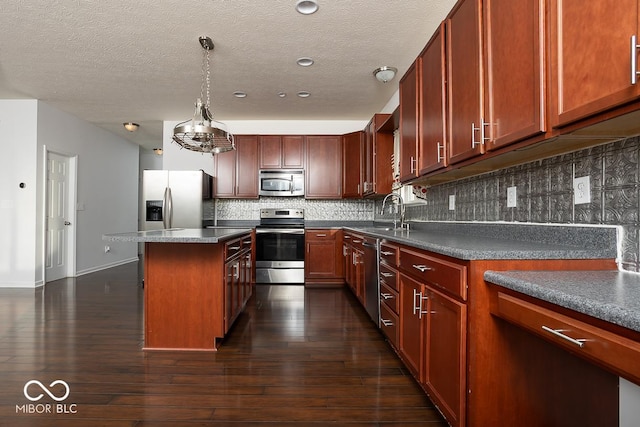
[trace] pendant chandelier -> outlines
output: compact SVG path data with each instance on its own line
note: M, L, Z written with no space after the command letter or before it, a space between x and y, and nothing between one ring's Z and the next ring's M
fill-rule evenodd
M192 119L179 123L175 126L172 139L182 147L195 152L216 154L236 149L233 136L228 130L227 126L220 122L214 120L210 110L210 63L209 59L210 53L215 47L212 41L209 37L203 36L198 39L203 49L203 78L201 88L201 97L196 100L195 107L195 111Z

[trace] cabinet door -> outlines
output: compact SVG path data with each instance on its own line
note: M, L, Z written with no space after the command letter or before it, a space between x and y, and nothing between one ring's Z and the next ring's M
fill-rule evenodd
M405 182L417 177L418 147L418 82L417 65L415 61L410 67L401 80L399 84L399 104L400 124L399 128L400 136L400 157L399 161L400 177L400 182Z
M236 138L236 152L237 157L236 174L236 197L241 198L258 198L258 137L254 135L243 135Z
M432 37L420 57L420 71L421 88L419 96L421 107L420 111L419 164L419 171L420 175L442 168L446 166L446 149L447 145L446 124L446 93L445 80L446 72L445 65L444 22Z
M309 228L305 233L306 254L305 263L305 280L316 281L342 282L343 278L342 257L342 240L339 236L339 230L320 229L314 230Z
M637 98L639 94L638 84L632 84L632 67L629 51L633 52L637 62L637 48L631 48L631 37L638 34L638 0L606 0L592 1L570 0L550 0L551 90L551 126L559 127Z
M263 169L277 169L282 167L282 140L280 135L261 135L259 138L259 167Z
M225 294L224 298L225 302L224 321L224 328L226 334L228 332L238 312L238 286L240 275L240 262L238 258L225 263L224 271L225 277Z
M290 135L288 136L283 136L281 149L282 159L282 168L287 169L299 169L304 168L304 136L296 136Z
M424 372L424 380L430 395L452 426L464 425L466 377L466 305L430 289L427 293L428 303L428 318L426 332L426 364Z
M373 193L374 181L374 173L373 169L374 157L374 145L375 125L375 121L372 119L365 128L364 135L363 178L363 183L364 187L363 190L364 196Z
M373 130L372 159L372 176L373 180L372 195L385 195L391 192L393 181L392 157L394 153L394 143L393 132L388 130L382 130L381 126L390 118L391 114L375 114L373 121L374 126Z
M234 197L236 193L236 159L237 153L236 150L214 155L215 166L214 195L217 198L223 198Z
M544 0L484 0L486 89L485 110L488 116L486 132L490 138L487 142L487 149L491 150L540 133L545 132L544 116L544 70L542 56L544 33Z
M361 198L363 189L362 185L363 181L363 152L364 132L360 131L343 135L343 189L342 198Z
M305 197L311 199L340 199L342 195L342 153L341 136L335 135L329 136L306 136L306 154Z
M481 25L480 0L465 0L458 2L446 21L447 39L449 122L449 163L454 163L468 159L484 152L483 136L486 134L483 119L481 92Z
M424 347L423 343L426 318L423 313L426 309L426 304L423 298L423 286L416 281L401 273L400 278L400 311L399 315L400 327L399 347L400 353L407 366L417 378L422 378Z

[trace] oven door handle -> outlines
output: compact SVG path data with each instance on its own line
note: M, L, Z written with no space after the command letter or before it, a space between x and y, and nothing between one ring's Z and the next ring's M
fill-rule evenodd
M256 229L256 234L270 233L283 234L303 234L305 233L304 229L286 229L282 228L274 229L267 229L260 228Z

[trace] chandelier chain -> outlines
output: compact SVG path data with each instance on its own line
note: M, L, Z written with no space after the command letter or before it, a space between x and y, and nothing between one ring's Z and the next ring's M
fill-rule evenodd
M210 70L209 49L204 49L203 62L203 77L201 87L201 96L203 100L205 107L210 108Z

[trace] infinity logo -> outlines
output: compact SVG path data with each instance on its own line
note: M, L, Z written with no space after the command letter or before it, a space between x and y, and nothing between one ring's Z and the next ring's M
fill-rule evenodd
M25 385L23 390L25 397L31 401L37 401L41 399L44 395L41 393L35 397L30 396L28 392L28 387L33 384L37 384L50 398L58 402L65 400L68 396L70 392L69 385L65 381L61 380L56 380L49 384L49 388L52 388L57 385L62 384L65 389L65 394L61 397L56 396L38 380L29 380Z

